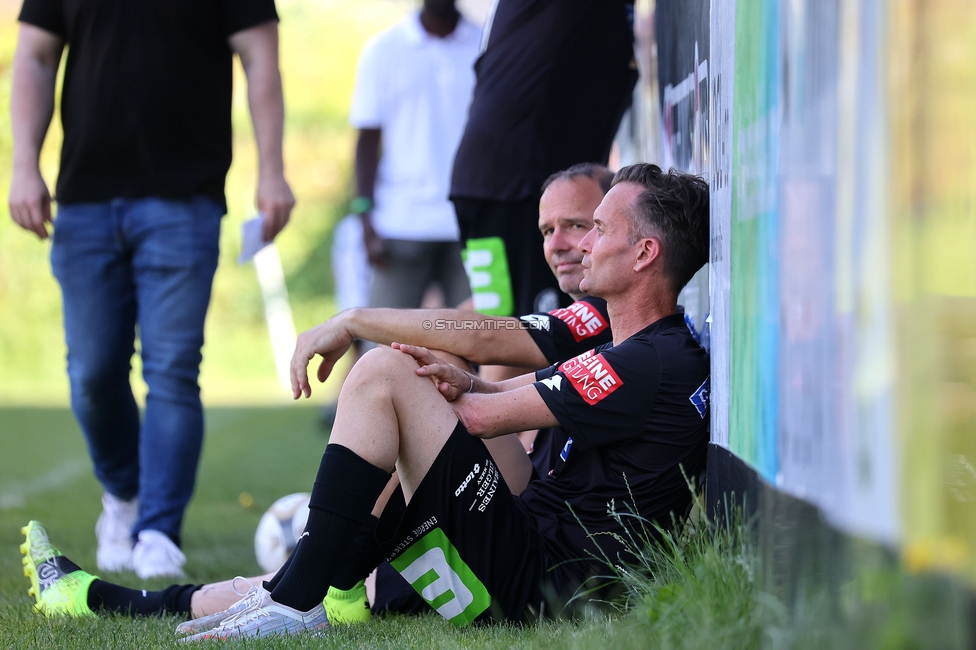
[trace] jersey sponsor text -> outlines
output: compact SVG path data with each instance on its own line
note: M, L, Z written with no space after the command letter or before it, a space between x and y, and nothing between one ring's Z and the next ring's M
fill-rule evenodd
M593 405L605 398L623 384L622 380L618 376L602 354L596 354L591 350L563 363L559 368L564 374L579 394L588 404Z
M577 301L567 307L554 310L549 313L566 324L577 343L598 334L608 327L606 319L589 303L582 301Z
M465 562L441 528L435 526L400 556L391 560L391 564L435 611L458 627L468 625L491 605L492 599L484 584Z
M480 465L476 463L473 469L466 477L455 491L455 496L458 497L465 490L468 485L480 472Z

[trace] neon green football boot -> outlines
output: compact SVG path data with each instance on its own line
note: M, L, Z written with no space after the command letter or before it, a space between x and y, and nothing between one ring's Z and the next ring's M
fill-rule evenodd
M324 605L328 618L332 625L344 625L361 623L370 620L371 612L367 597L364 580L348 590L339 590L331 586L324 600Z
M50 544L45 528L38 522L33 520L20 530L27 540L19 547L23 556L24 574L30 579L31 585L27 593L35 599L34 610L49 617L66 616L71 617L94 616L87 604L88 587L98 577L81 570Z

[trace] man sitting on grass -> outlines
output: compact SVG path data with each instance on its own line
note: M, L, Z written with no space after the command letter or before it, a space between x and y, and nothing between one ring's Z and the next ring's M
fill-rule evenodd
M625 541L630 535L621 518L608 516L608 509L629 510L666 526L672 513L685 511L691 496L681 473L696 474L704 462L707 439L708 358L691 337L676 306L677 293L708 258L708 186L699 178L674 172L652 179L651 166L637 165L621 170L595 215L595 227L581 240L584 274L581 290L606 299L614 341L544 371L492 385L435 358L424 348L402 345L372 350L353 368L341 391L335 426L312 491L307 527L290 559L241 612L193 639L257 636L323 629L329 625L321 600L346 565L356 537L395 468L401 484L384 510L375 536L391 563L441 615L459 625L489 618L523 621L567 601L592 574L605 574L609 565L634 561ZM512 496L480 438L560 424L572 436L551 475L530 483L520 496ZM295 396L310 392L304 364L292 365ZM28 549L27 568L44 560ZM63 579L75 575L59 564Z
M320 354L319 380L325 381L333 366L357 338L388 345L395 340L439 349L476 364L509 364L534 370L576 355L612 340L604 300L584 295L579 288L583 275L578 243L593 226L593 213L610 187L614 174L602 165L583 163L551 175L543 185L538 218L545 258L561 289L577 302L547 314L529 314L520 319L495 317L453 309L397 309L365 308L348 310L300 335L295 354L305 362ZM225 610L241 598L240 587L255 585L274 574L252 578L241 578L203 585L173 585L161 591L130 589L101 580L89 581L86 588L77 592L70 607L58 599L55 607L40 597L39 588L35 588L38 610L50 615L66 615L106 611L134 615L172 614L196 617L183 628L192 631L202 624L199 617L227 615ZM325 605L330 618L353 622L370 616L361 579L330 588ZM527 467L520 446L512 440L492 439L489 448L512 491L522 491L533 468ZM560 429L547 429L534 438L530 458L539 476L548 474L567 438ZM416 595L411 600L385 571L377 580L377 599L373 609L417 611ZM37 523L25 528L38 544L46 535ZM661 174L655 166L649 172Z

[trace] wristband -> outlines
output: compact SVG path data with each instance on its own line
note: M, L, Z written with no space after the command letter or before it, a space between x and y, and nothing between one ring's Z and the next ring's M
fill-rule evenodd
M369 213L373 207L373 202L370 198L362 196L358 196L351 200L349 207L352 214L362 214Z

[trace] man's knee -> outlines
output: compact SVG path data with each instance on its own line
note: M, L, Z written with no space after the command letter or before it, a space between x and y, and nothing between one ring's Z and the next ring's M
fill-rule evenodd
M432 409L442 407L448 411L452 410L430 379L417 374L418 363L412 356L388 346L382 346L368 351L353 367L343 384L340 395L340 402L354 399L371 401L382 400L389 400L404 418L409 413L421 412L430 414Z
M395 378L394 383L415 374L414 370L418 367L417 362L410 356L388 346L381 346L369 350L355 363L344 383L344 388L348 385L356 386L360 388L389 384L388 379Z
M105 354L100 357L80 355L76 354L70 358L68 372L73 392L79 397L91 400L97 400L103 398L114 398L119 390L129 390L130 365L128 359L117 355Z

